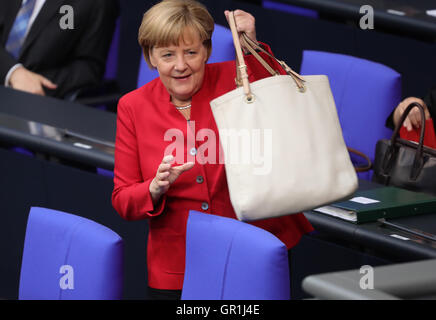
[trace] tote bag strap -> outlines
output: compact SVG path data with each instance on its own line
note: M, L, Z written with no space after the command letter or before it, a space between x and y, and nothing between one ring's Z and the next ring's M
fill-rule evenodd
M305 80L297 73L290 68L285 62L277 59L251 39L244 33L243 33L240 41L236 26L233 10L229 14L229 25L232 33L236 54L236 63L237 75L236 82L237 86L243 86L247 102L252 101L253 97L248 79L247 67L245 63L241 45L241 41L245 48L254 56L271 75L278 75L279 73L272 68L258 53L257 51L261 51L279 63L287 73L289 75L293 78L298 88L301 92L305 92L306 89L304 83Z
M246 98L246 102L251 103L254 101L254 97L253 97L248 79L247 67L245 63L242 51L241 45L236 27L236 24L233 10L229 14L229 24L232 34L234 44L236 53L236 58L237 78L236 82L239 87L242 82L242 84Z
M259 54L256 50L262 51L267 53L270 57L270 54L262 48L256 44L260 49L258 49L252 45L250 41L253 41L244 33L242 33L241 45L242 45L259 61L262 65L272 76L277 75L281 74L280 73L273 69Z
M263 64L267 64L263 58L258 54L257 53L256 50L262 52L279 63L282 67L287 73L289 75L293 77L297 84L299 88L303 88L305 80L297 73L290 68L285 62L276 58L250 38L244 33L242 34L244 41L244 46L246 46L248 50ZM256 54L253 54L254 51ZM260 58L262 61L259 60ZM278 74L277 71L276 74Z

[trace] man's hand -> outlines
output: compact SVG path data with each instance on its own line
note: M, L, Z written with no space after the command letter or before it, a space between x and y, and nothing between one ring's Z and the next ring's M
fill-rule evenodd
M12 73L9 82L12 88L30 93L44 96L45 94L43 87L50 89L56 89L57 85L53 83L49 80L41 75L30 71L23 67L19 67Z

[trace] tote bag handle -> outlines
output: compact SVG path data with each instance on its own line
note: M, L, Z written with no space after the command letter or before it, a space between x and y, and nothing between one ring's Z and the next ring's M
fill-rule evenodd
M245 63L241 45L241 41L236 28L236 24L233 10L229 14L229 25L231 30L236 53L236 63L237 73L236 84L243 87L247 102L250 103L254 101L254 98L250 86L248 78L247 67ZM242 41L244 46L262 65L271 75L278 75L279 73L272 68L257 52L256 50L261 51L279 63L287 73L289 75L293 78L300 92L305 92L306 88L304 85L304 79L299 74L294 71L283 61L277 59L257 44L244 33L242 33Z

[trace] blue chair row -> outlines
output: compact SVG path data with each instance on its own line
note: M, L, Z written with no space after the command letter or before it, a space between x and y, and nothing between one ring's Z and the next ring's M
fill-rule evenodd
M19 300L110 300L122 298L123 280L123 241L115 232L93 221L71 214L45 208L33 207L30 211L27 225L20 277ZM287 249L281 241L268 232L237 220L191 211L188 219L186 249L186 269L182 296L183 300L200 299L255 300L290 299L289 271Z

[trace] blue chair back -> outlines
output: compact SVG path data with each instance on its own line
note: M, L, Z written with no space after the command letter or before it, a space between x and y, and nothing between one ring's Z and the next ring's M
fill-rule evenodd
M374 162L375 148L378 139L390 138L392 131L384 126L387 118L401 100L401 74L384 65L363 59L341 54L316 51L304 51L301 69L301 75L324 74L328 76L336 105L339 119L342 127L344 139L347 145L364 153ZM358 173L360 178L370 180L373 172Z
M290 284L288 254L287 249L283 242L267 231L246 223L234 219L217 216L194 211L190 211L187 225L185 274L182 295L182 300L290 300Z
M212 51L208 63L213 63L234 60L235 58L235 52L233 44L233 40L232 35L230 29L220 25L216 24L214 30L212 37ZM141 56L140 65L140 69L138 75L138 79L137 86L140 87L151 81L159 76L159 75L156 69L151 70L148 66L142 55Z
M106 300L121 299L122 295L123 271L123 243L121 238L113 231L93 221L77 216L54 210L37 207L32 207L28 218L21 269L19 289L19 300Z
M319 13L315 10L300 7L280 2L267 0L263 0L262 3L262 7L268 9L280 11L297 15L318 19L319 17Z
M211 55L207 63L214 63L235 60L235 52L231 30L229 28L216 24L214 30L212 37L212 50Z

